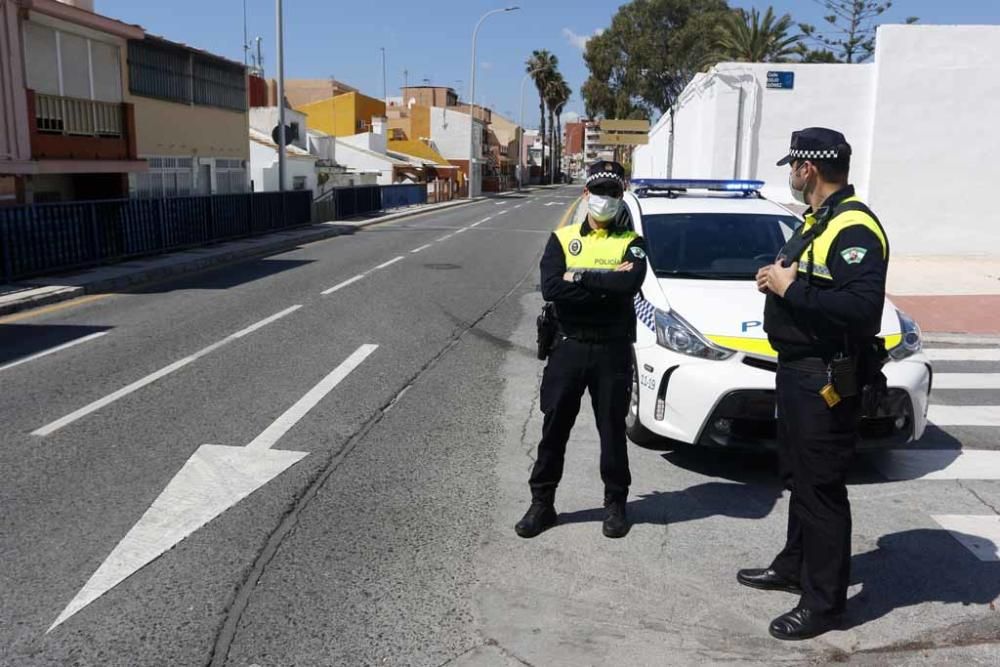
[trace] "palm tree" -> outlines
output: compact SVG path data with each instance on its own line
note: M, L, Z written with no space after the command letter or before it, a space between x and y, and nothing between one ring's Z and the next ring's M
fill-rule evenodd
M540 124L539 133L542 140L542 165L543 179L545 171L545 141L546 135L545 112L545 91L549 81L554 75L558 66L558 58L547 50L533 50L531 57L526 62L526 72L530 73L539 95Z
M720 23L720 28L715 47L715 55L718 60L725 60L747 62L786 62L790 57L798 52L796 46L800 39L800 35L788 35L794 24L789 13L777 18L772 7L768 7L763 17L756 8L750 10L738 9L726 15Z
M561 116L566 104L572 95L572 91L560 73L552 85L552 96L551 101L556 125L553 144L553 163L556 171L561 167L562 142L562 133Z

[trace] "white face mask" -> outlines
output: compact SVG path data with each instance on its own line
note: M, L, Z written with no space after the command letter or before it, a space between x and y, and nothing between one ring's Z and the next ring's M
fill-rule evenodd
M613 219L619 212L622 200L615 198L599 196L591 193L588 198L588 208L590 216L594 221L602 223Z
M804 190L795 189L793 185L793 178L797 170L793 170L789 172L788 181L790 190L793 197L797 202L804 204L806 203L805 193Z

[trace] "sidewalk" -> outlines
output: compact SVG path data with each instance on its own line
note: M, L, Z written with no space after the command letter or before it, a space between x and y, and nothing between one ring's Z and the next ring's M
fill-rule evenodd
M416 215L483 201L491 197L478 197L472 200L459 200L435 204L415 206L394 213L307 225L255 237L214 244L182 251L131 260L74 272L28 279L12 284L0 284L0 316L100 292L120 290L250 258L278 253L306 244L340 235L349 234L366 227ZM502 197L510 193L502 193L493 197Z
M930 334L965 334L1000 337L1000 257L982 256L978 257L905 256L891 258L887 290L896 305L916 320L924 332Z

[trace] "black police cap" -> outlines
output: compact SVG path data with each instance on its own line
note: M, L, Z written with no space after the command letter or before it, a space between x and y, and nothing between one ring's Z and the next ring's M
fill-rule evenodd
M589 188L599 183L612 182L618 185L624 189L625 181L625 172L624 168L620 163L613 161L598 161L588 165L586 185Z
M832 160L851 155L851 147L847 142L843 134L834 130L818 127L814 127L792 132L789 154L777 162L777 166L782 166L796 160Z

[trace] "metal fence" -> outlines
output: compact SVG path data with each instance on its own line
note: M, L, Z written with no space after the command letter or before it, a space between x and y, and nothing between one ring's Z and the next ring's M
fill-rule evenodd
M0 207L0 271L5 282L32 276L107 263L138 256L156 254L234 238L256 235L279 229L305 224L311 221L311 192L268 192L154 199L126 199Z
M400 184L398 185L378 185L336 188L332 189L316 200L313 205L313 219L317 222L350 218L378 211L428 203L427 184Z

